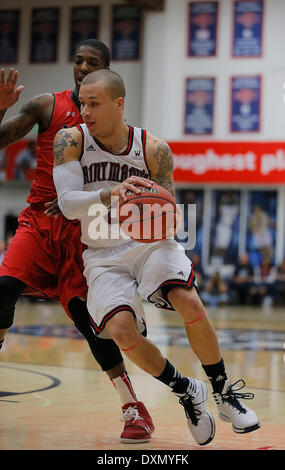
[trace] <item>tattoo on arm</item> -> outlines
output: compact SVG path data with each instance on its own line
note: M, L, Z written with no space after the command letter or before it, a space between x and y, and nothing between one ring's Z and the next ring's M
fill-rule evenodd
M166 189L174 196L175 194L174 186L173 181L173 172L174 166L173 161L173 157L169 147L167 143L163 141L159 141L153 154L153 159L156 161L155 170L151 176L152 180Z
M1 125L0 130L0 148L5 147L18 140L24 137L33 127L37 123L39 123L39 111L42 101L42 97L40 96L34 98L21 108L20 112L14 117L10 119L5 123Z
M63 129L64 130L59 131L54 140L53 144L54 162L54 166L58 166L66 162L65 148L72 147L78 148L79 143L75 141L73 137L71 132L68 131Z

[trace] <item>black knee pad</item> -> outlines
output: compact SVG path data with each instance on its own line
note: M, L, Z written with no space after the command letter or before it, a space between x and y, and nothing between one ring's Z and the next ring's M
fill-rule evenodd
M11 327L13 323L14 317L15 306L18 299L25 287L25 284L21 281L15 278L8 276L1 276L0 279L0 329L6 329Z
M101 339L96 336L92 328L88 310L85 302L78 298L74 298L69 303L68 308L76 327L88 342L91 352L103 371L106 371L113 368L124 361L119 348L113 340Z

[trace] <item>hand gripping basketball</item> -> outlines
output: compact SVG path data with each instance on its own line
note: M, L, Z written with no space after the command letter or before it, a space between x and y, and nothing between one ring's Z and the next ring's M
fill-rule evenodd
M121 199L119 205L119 223L122 230L129 238L142 243L151 243L162 240L172 238L175 232L176 222L176 202L174 197L164 188L152 181L150 187L136 185L136 194L131 190L126 191L124 200Z

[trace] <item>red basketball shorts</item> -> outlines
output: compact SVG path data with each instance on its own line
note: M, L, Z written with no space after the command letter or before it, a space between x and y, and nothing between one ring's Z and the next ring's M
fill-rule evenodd
M59 300L69 316L68 303L73 297L80 297L85 300L87 296L87 285L83 273L82 253L85 247L80 241L81 230L79 221L69 221L61 216L57 217L44 215L44 206L30 206L21 212L17 231L10 244L0 267L0 276L10 276L21 280L31 288L53 299Z

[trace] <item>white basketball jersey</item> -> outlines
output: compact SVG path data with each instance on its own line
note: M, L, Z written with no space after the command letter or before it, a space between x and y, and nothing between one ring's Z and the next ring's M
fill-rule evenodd
M85 124L79 124L78 129L82 132L83 138L83 150L81 160L81 164L84 177L84 190L89 191L97 191L101 189L109 189L121 183L129 177L134 175L140 177L149 178L150 174L147 165L145 155L146 135L146 131L140 128L129 126L129 135L128 144L126 150L119 154L113 154L94 138L90 134ZM114 247L130 241L118 233L118 225L111 234L108 222L108 217L104 215L104 223L101 216L95 218L95 213L81 218L82 236L82 242L87 245L94 248L109 247ZM103 205L101 214L108 210Z

